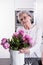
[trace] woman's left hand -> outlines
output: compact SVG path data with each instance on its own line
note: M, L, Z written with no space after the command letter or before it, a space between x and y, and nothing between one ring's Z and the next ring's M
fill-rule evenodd
M19 50L21 54L22 53L26 53L24 54L30 53L30 52L29 48L23 48Z

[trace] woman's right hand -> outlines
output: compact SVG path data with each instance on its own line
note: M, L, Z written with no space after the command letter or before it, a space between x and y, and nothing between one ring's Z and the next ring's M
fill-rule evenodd
M19 50L21 54L22 53L26 53L24 54L30 53L30 52L29 48L23 48Z

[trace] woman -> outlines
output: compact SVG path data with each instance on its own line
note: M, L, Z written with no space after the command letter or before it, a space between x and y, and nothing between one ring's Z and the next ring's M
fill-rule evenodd
M22 11L18 13L18 19L22 26L19 26L17 29L17 31L22 30L20 29L24 30L25 34L27 34L31 36L33 38L34 42L32 47L30 48L24 48L20 49L21 54L22 53L25 53L25 58L41 58L41 53L40 49L42 37L42 32L40 28L36 25L34 23L32 20L33 19L30 13L29 13L25 11Z

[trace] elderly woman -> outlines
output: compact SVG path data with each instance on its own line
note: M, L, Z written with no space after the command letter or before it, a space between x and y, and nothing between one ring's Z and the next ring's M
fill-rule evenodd
M22 30L20 29L24 30L25 34L26 34L30 35L33 39L34 42L31 48L27 47L29 48L24 48L20 49L21 54L22 53L25 53L25 58L41 58L41 53L40 49L42 38L41 40L42 36L42 32L40 27L36 25L35 26L35 22L31 20L33 19L31 15L31 14L26 11L22 11L18 13L18 19L22 26L19 26L17 29L17 31ZM36 65L38 65L37 63ZM34 63L34 65L35 65L35 64Z

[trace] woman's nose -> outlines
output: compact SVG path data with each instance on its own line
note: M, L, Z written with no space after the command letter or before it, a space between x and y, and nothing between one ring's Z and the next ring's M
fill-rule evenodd
M26 22L23 18L23 23L27 23Z

